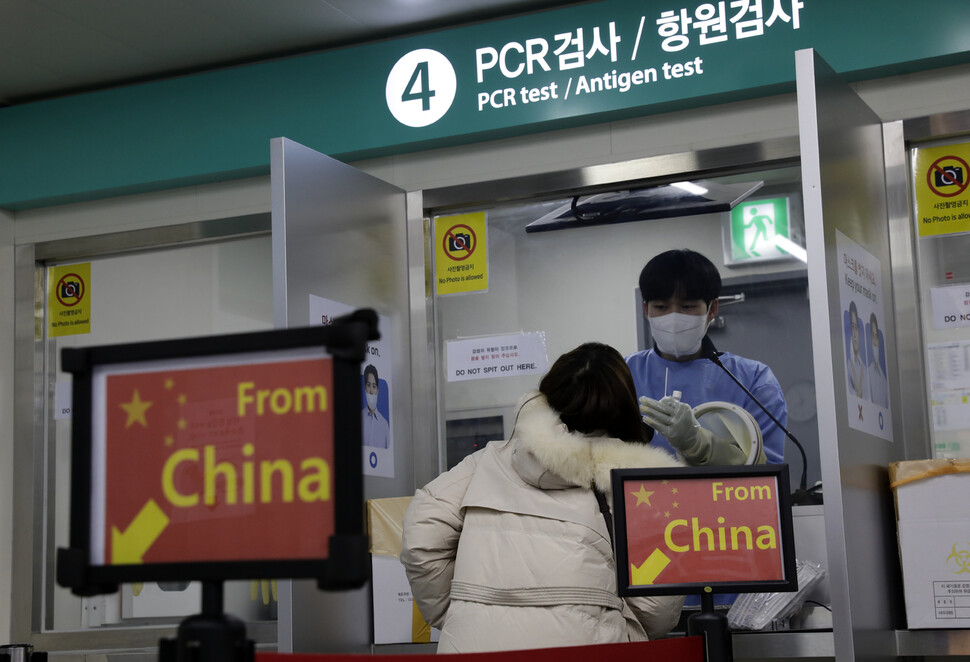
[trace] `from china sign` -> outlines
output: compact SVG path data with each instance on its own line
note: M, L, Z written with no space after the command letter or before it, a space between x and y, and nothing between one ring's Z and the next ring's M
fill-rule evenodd
M118 584L132 581L315 578L321 587L359 587L368 573L361 470L360 367L368 342L378 339L376 313L362 309L334 321L333 325L229 335L65 349L61 363L72 376L72 451L70 547L58 549L57 582L81 596L113 591Z
M104 438L93 440L105 449L103 486L95 485L95 512L104 511L104 527L94 537L92 561L99 564L238 560L243 549L247 559L314 559L324 557L334 525L332 497L333 467L333 438L324 432L333 429L332 360L321 358L235 365L177 368L105 376L105 406L97 411L103 421Z
M692 468L668 470L614 470L614 500L621 595L624 589L635 591L627 594L725 592L760 590L785 590L794 585L794 554L787 480L787 464L750 467Z

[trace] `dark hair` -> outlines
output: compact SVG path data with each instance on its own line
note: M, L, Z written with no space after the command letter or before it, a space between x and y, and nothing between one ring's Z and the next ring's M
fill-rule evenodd
M854 301L850 301L849 311L849 315L850 327L852 324L852 319L854 316L856 320L855 325L858 326L859 324L858 317L858 313L856 305Z
M675 249L660 254L651 259L643 268L639 277L639 285L643 301L666 300L676 295L683 299L700 299L709 304L721 294L721 278L716 266L707 258L701 254L688 249Z
M375 383L379 384L378 372L376 368L373 364L369 364L364 368L363 375L364 383L366 383L368 374L372 374L374 378Z
M583 433L604 432L610 436L626 441L647 442L650 438L647 427L642 422L636 397L635 386L629 368L620 353L614 347L590 341L560 356L539 384L539 390L569 430Z

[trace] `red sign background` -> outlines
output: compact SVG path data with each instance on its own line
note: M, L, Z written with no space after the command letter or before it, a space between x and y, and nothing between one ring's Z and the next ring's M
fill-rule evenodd
M333 471L334 455L333 374L332 358L312 359L114 375L106 377L106 437L105 564L138 562L155 563L206 561L322 559L328 556L328 539L334 533ZM326 395L326 407L312 405L304 398L297 412L295 388L322 386ZM281 473L269 471L273 480L265 480L263 462L292 468L292 500L286 502ZM119 533L128 535L125 555L111 546ZM240 383L252 383L244 391L248 399L241 417L238 400ZM128 547L140 548L140 560L131 560ZM329 477L328 489L320 479L324 463ZM259 390L268 392L262 399L262 415L258 414ZM206 499L206 480L211 481L211 499ZM232 488L227 475L235 475L236 488ZM164 475L169 475L167 490L163 484ZM197 504L185 505L196 496Z
M629 480L624 482L629 564L640 567L657 549L669 559L653 580L655 584L784 580L783 557L777 493L778 486L774 477L739 477L735 478L703 478L652 480ZM775 548L758 549L759 526L769 526L774 532ZM752 549L742 542L732 549L732 528L746 527L751 531ZM671 528L671 541L676 549L671 549L665 538L665 531L676 519L683 522ZM709 530L710 537L705 532L696 537L700 545L695 543L695 528ZM720 483L718 495L713 494L715 483Z

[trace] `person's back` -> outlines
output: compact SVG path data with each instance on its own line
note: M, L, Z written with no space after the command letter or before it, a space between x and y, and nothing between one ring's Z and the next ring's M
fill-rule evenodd
M611 468L680 466L670 454L635 441L645 440L629 374L619 354L604 345L586 344L561 357L540 384L540 390L523 398L511 440L491 443L418 491L405 517L402 557L416 602L427 622L442 629L438 652L465 652L635 641L664 634L678 621L682 597L620 599L616 593L616 570L612 547L608 502Z

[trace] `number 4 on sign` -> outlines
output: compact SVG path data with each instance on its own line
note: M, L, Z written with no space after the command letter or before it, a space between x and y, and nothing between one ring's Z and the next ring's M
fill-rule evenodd
M422 61L417 64L401 97L403 102L418 100L422 100L422 110L426 111L430 109L430 100L436 93L430 89L429 61Z

